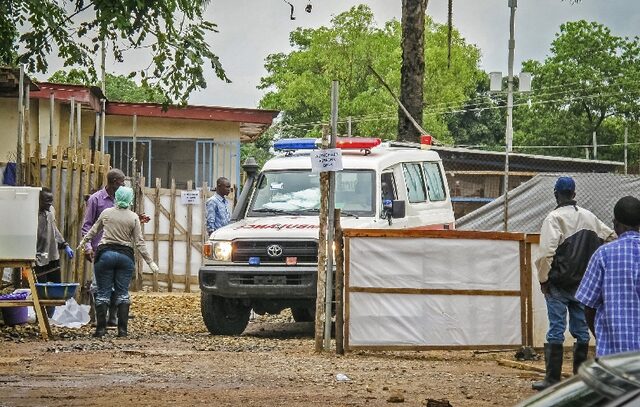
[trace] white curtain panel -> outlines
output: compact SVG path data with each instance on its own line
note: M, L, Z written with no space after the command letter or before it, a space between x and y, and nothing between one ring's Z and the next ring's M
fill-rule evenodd
M516 345L522 343L521 328L520 296L456 295L385 293L351 292L349 296L349 346L464 346L487 345ZM519 291L520 287L519 242L512 241L465 239L414 238L349 238L349 287Z

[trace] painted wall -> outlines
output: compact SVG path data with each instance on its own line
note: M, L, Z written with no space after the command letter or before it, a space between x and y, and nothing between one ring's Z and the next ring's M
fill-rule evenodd
M239 141L240 133L239 123L229 122L216 122L200 120L185 120L164 118L142 117L138 117L137 122L137 138L171 138L194 139L214 139L217 141ZM131 138L133 134L133 117L129 116L107 116L105 133L106 137L114 137Z
M15 160L15 156L17 148L18 114L18 98L0 98L0 162L6 162L10 160ZM31 100L29 112L29 123L25 127L25 132L26 136L24 142L34 143L38 140L40 128L38 116L38 100ZM47 120L47 129L48 127L48 118Z

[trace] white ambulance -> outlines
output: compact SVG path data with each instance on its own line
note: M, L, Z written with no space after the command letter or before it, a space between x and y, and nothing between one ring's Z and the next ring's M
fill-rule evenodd
M204 250L207 259L199 271L202 316L211 334L240 335L247 326L251 309L257 314L276 313L290 307L294 318L298 322L314 320L315 308L320 196L320 175L312 171L311 150L317 148L317 139L286 139L275 142L274 148L280 155L268 161L259 175L247 182L234 212L236 221L213 232ZM454 229L454 215L442 162L436 152L415 146L383 143L378 139L356 138L339 138L336 145L342 149L342 170L335 173L335 206L341 209L342 228L447 229ZM427 144L431 137L422 137Z

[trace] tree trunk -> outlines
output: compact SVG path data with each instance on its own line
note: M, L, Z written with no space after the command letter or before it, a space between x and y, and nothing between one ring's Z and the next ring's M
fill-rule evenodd
M405 107L418 124L422 125L423 102L424 66L424 38L425 16L428 0L402 0L402 59L400 93L400 101ZM418 142L420 134L405 115L400 107L397 112L399 116L398 125L398 140Z

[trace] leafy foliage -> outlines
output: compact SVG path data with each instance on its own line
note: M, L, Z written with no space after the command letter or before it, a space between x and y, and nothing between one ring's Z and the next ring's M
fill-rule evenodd
M505 101L496 96L489 94L489 77L485 74L482 79L478 82L476 94L470 99L458 110L454 109L452 112L443 114L447 121L448 128L452 135L456 145L469 147L480 146L498 149L504 148L504 143L506 120L506 105Z
M3 0L0 9L0 63L15 64L14 56L19 44L19 62L27 64L30 72L46 72L48 65L47 58L55 52L64 62L64 66L79 66L87 70L87 76L95 82L96 72L94 61L99 59L99 51L102 40L106 41L117 62L123 62L127 50L145 48L151 51L151 61L147 68L131 73L131 77L138 75L144 85L158 84L168 100L186 103L187 97L192 91L206 87L203 68L208 62L220 79L229 81L218 58L210 49L205 34L216 31L216 25L203 19L203 11L209 0L155 0L151 1L129 0L110 1L100 0L71 0L64 2L53 0Z
M261 169L264 163L272 157L270 150L274 135L274 128L272 127L260 136L256 141L249 143L245 143L241 145L241 162L243 162L249 157L254 157Z
M614 132L618 121L624 118L637 120L640 112L638 106L640 91L640 53L637 39L627 39L612 35L608 28L598 23L582 21L564 23L551 46L551 54L544 62L530 61L523 62L523 69L534 73L533 92L531 99L531 107L521 105L514 113L514 124L517 128L514 138L516 144L540 145L587 145L591 143L593 131L597 131L599 144L620 142L621 134ZM570 151L559 150L559 154L585 157L584 149L574 149ZM605 154L597 158L608 158L612 156Z
M338 131L343 134L347 131L346 117L353 116L352 135L377 136L387 139L395 139L397 130L397 107L393 98L369 70L369 66L379 73L396 93L400 87L401 41L400 23L395 20L389 21L381 28L375 25L373 13L366 5L358 5L332 19L331 26L314 29L296 29L290 35L290 42L295 51L268 55L266 62L267 75L261 79L260 88L268 91L260 102L260 107L284 111L280 133L282 137L307 136L320 136L323 123L328 123L330 118L330 95L331 81L335 79L340 82L339 114L341 119ZM480 54L477 48L466 43L457 31L453 31L453 43L451 69L447 69L447 28L427 19L425 56L426 66L424 127L440 140L451 141L447 125L440 115L435 113L442 102L462 104L475 90L477 82L482 75L478 68Z
M142 102L161 103L165 102L164 95L161 88L154 85L145 84L139 85L134 80L123 75L106 74L105 79L105 92L107 97L110 101L131 102ZM58 83L77 84L87 86L91 84L85 72L77 69L72 69L69 71L56 71L48 80L51 82ZM95 86L101 86L100 82Z

